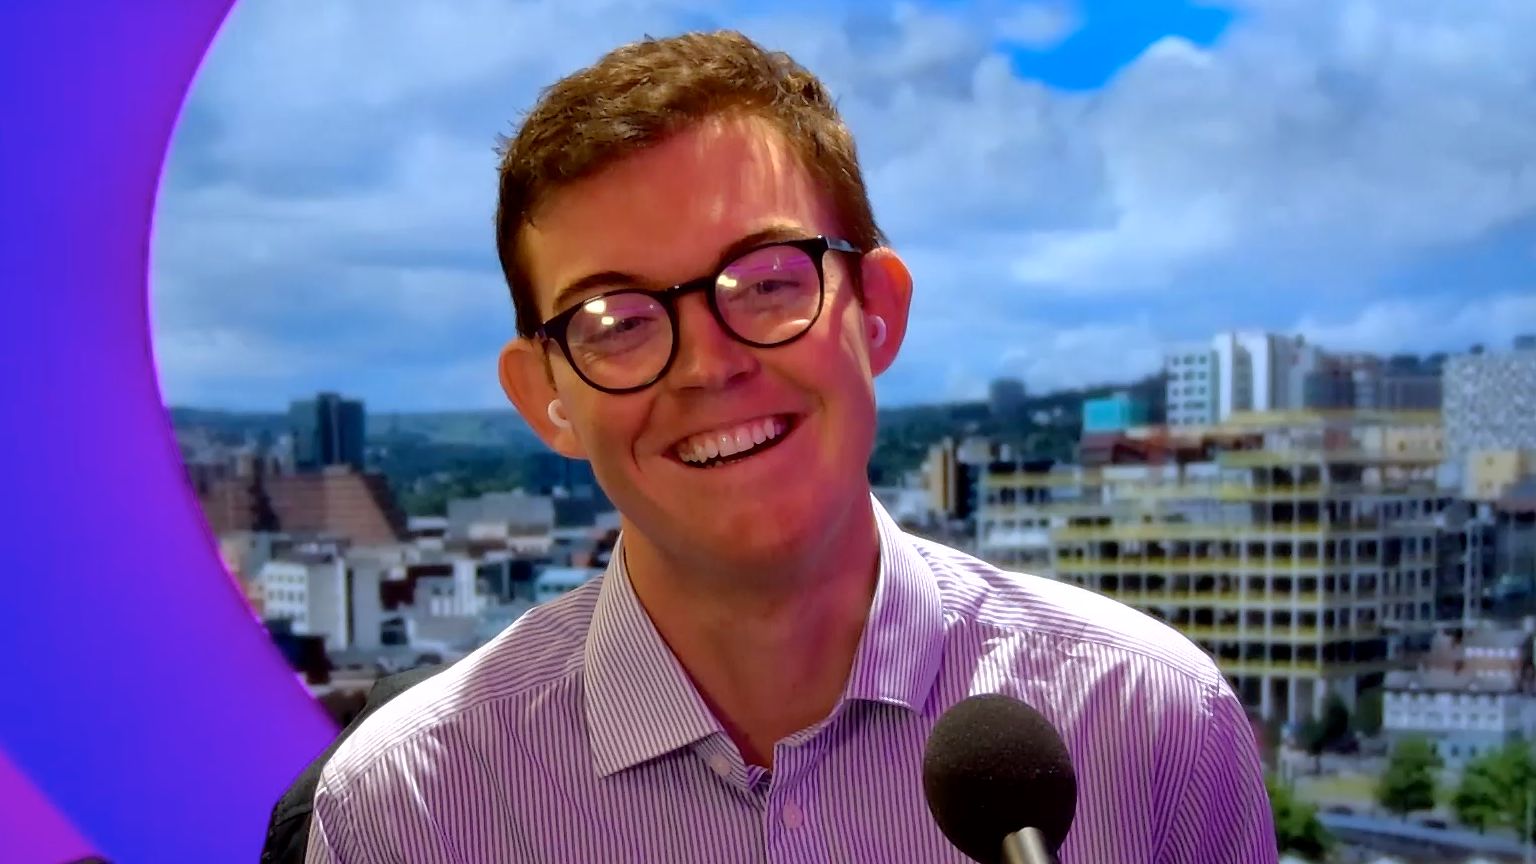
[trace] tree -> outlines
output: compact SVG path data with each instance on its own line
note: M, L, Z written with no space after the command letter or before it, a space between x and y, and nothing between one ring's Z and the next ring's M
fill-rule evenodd
M1463 772L1461 781L1453 797L1452 806L1459 821L1480 831L1488 827L1505 827L1523 831L1526 817L1527 798L1536 780L1536 763L1528 746L1517 741L1469 762Z
M1356 709L1352 723L1354 731L1365 736L1376 736L1382 728L1383 708L1383 691L1380 687L1360 692L1356 701Z
M1272 809L1278 847L1280 854L1291 853L1313 861L1325 860L1333 839L1318 819L1316 806L1297 800L1289 788L1271 778L1265 779Z
M1499 791L1502 784L1497 776L1496 754L1488 754L1466 765L1451 803L1457 821L1482 833L1487 827L1501 824L1505 817L1505 806Z
M1322 714L1322 733L1325 747L1337 746L1349 736L1351 729L1351 719L1349 709L1341 697L1336 694L1330 694L1326 700Z
M1324 722L1316 718L1307 718L1301 725L1297 733L1298 742L1303 750L1313 758L1312 772L1315 774L1321 772L1320 757L1328 742Z
M1303 749L1313 757L1313 773L1321 772L1320 757L1323 752L1344 742L1350 734L1351 720L1348 708L1338 694L1331 694L1325 703L1321 716L1305 720L1298 731L1298 740Z
M1407 814L1421 810L1428 810L1434 808L1436 787L1435 772L1444 765L1432 743L1422 738L1412 737L1402 739L1393 750L1377 788L1377 801L1383 808L1406 819Z

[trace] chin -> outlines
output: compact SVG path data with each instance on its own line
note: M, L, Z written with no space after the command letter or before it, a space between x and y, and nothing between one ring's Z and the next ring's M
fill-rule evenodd
M725 560L738 560L744 564L798 557L799 551L821 539L819 535L824 529L823 520L817 518L817 509L808 507L786 510L781 503L756 505L748 503L744 506L715 508L712 512L707 532L699 532L694 536L695 543L712 545L715 557Z

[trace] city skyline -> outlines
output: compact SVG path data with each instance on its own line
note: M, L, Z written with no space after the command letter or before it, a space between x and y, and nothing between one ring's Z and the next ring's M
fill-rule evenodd
M1235 328L1300 334L1330 350L1422 353L1500 347L1536 327L1536 120L1511 111L1522 71L1536 75L1536 54L1520 42L1536 11L1515 2L1489 2L1483 17L1452 14L1430 4L1241 2L1218 8L1164 0L1131 15L1106 3L841 4L822 27L806 27L802 9L708 11L683 1L616 6L594 1L575 5L479 3L449 8L329 6L323 14L292 3L237 4L190 94L167 161L153 243L152 325L165 402L232 409L281 404L293 395L333 388L393 411L508 408L495 377L495 353L511 334L511 311L490 244L495 135L507 132L541 86L637 34L729 25L794 54L830 83L860 144L879 219L915 273L914 321L902 357L878 385L884 406L982 399L992 378L1019 377L1034 391L1129 381L1158 371L1165 345Z
M1030 389L1022 379L1001 376L987 381L984 389L965 398L947 399L932 397L899 404L880 403L880 411L988 403L1003 398L995 388L1021 386L1023 396L1010 398L1052 398L1077 393L1113 395L1144 387L1160 374L1168 374L1167 364L1176 357L1193 349L1203 349L1210 339L1163 344L1159 368L1133 379L1097 382L1045 391ZM1406 358L1412 365L1407 374L1418 376L1425 374L1423 370L1448 357L1485 353L1502 354L1512 350L1529 351L1536 334L1519 334L1516 342L1502 346L1472 345L1462 349L1421 354L1372 354L1330 351L1328 346L1309 346L1331 361L1357 361L1370 357L1384 368ZM316 396L337 395L337 388L321 382L313 392L288 394L275 403L251 404L233 408L216 405L162 400L167 410L259 415L263 414L278 415L290 413L295 405ZM436 415L494 413L516 413L515 407L507 403L487 406L446 406L414 409L387 405L369 407L369 414L384 416ZM1364 406L1290 404L1305 397L1300 389L1287 396L1286 406L1314 410L1347 410ZM1251 330L1252 336L1284 341L1294 337ZM1236 331L1226 331L1216 337L1241 335ZM1174 426L1186 421L1172 419L1162 421ZM1242 410L1284 410L1263 407ZM1404 410L1388 404L1385 410Z

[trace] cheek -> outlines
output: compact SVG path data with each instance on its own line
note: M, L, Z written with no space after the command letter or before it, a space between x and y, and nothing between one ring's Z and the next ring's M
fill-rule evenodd
M841 388L862 391L868 389L867 385L872 379L872 370L869 346L862 315L857 315L844 321L842 329L828 345L828 351L836 353L823 359L828 368L838 379Z
M616 464L629 461L635 452L637 441L645 428L648 406L639 401L596 393L582 405L584 421L581 431L589 458L595 463Z
M863 311L857 304L850 302L840 315L838 341L840 347L850 364L866 369L869 367L868 325Z

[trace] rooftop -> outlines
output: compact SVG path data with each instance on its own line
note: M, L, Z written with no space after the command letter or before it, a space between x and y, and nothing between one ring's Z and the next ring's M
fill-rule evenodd
M1513 675L1481 676L1433 669L1413 672L1399 670L1387 672L1385 686L1387 690L1462 693L1511 693L1520 691L1520 680Z

